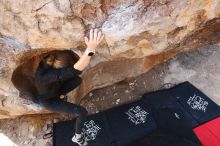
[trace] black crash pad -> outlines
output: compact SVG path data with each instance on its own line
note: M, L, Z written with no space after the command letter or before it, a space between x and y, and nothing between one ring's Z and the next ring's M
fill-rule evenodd
M194 86L188 82L185 82L171 89L170 90L171 95L178 100L178 101L184 108L199 124L200 125L217 117L220 115L220 107L214 102L206 95L199 90Z
M138 102L131 103L93 115L89 116L84 124L83 132L85 137L88 142L88 146L122 146L126 145L139 138L144 136L150 132L154 129L156 129L156 125L150 107L143 103L143 101L136 101ZM61 122L54 124L53 141L54 146L78 146L70 140L74 133L74 120L69 121Z
M85 123L83 132L89 144L88 146L125 146L132 142L149 134L156 129L161 129L166 131L170 131L174 134L187 139L191 138L190 140L197 143L197 140L193 134L192 129L220 115L220 107L211 100L204 94L188 82L185 82L170 89L162 90L150 93L144 94L141 100L114 108L100 113L89 116ZM71 139L74 133L74 120L69 121L54 123L54 135L53 133L54 146L78 146L71 141ZM179 123L180 128L177 127Z
M149 133L153 130L157 128L152 113L150 106L146 106L141 100L139 101L128 104L106 111L106 116L109 122L109 128L110 126L112 136L117 146L124 146L137 139L144 136Z
M153 111L160 111L164 109L173 109L179 112L181 112L181 117L187 120L188 123L192 128L199 125L199 123L193 118L189 112L185 110L181 104L170 94L170 89L166 89L168 90L162 90L150 93L145 94L142 98L143 101L148 105L150 104L152 108Z
M104 143L107 145L109 145L111 141L110 142L109 127L104 113L99 113L88 117L87 121L84 124L84 132L85 136L89 142L89 145L92 146L103 146L103 142ZM71 140L75 132L75 120L71 120L67 121L61 122L54 124L53 131L53 145L56 146L78 146L78 145L73 143Z
M190 83L188 82L184 82L172 88L144 94L142 98L147 104L151 104L152 107L156 110L162 109L164 108L175 109L181 112L182 114L181 116L185 119L192 129L198 126L219 116L220 116L220 107L207 96Z

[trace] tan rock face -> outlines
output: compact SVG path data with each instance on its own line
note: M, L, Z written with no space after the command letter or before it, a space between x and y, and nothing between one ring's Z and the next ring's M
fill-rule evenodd
M105 39L99 47L97 56L93 58L91 64L83 74L83 82L76 92L72 93L72 100L77 102L86 94L93 89L109 85L127 78L136 76L147 71L155 65L166 60L182 51L200 47L204 45L218 43L220 40L220 0L206 0L202 1L188 0L85 0L50 0L28 1L22 0L18 1L8 0L4 0L0 2L0 81L0 118L4 118L33 113L39 113L43 112L40 107L20 98L19 97L19 92L11 81L12 75L19 65L22 71L16 74L16 80L22 82L26 76L31 77L42 53L56 49L81 48L85 48L84 36L88 34L88 29L96 27L100 28L105 35Z

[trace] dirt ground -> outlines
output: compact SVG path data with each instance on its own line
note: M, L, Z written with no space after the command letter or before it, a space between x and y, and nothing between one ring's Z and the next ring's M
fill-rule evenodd
M201 48L185 53L180 54L166 62L159 65L155 67L147 73L132 79L122 81L116 84L101 89L95 90L91 92L81 101L81 105L82 105L92 114L117 106L130 102L137 100L141 97L144 93L154 91L167 87L167 83L175 84L186 81L190 81L192 83L200 89L205 93L212 99L220 105L220 90L218 89L220 86L220 66L219 62L220 54L220 45L215 45L211 46L208 46ZM52 146L52 138L43 139L43 135L51 131L53 122L63 121L72 118L72 116L65 114L49 114L47 115L39 115L25 116L12 119L0 120L0 134L2 133L6 136L18 146ZM0 146L6 146L5 144L0 141Z

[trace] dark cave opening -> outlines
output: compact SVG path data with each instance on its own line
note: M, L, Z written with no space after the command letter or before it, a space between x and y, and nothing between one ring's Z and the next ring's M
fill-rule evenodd
M44 57L49 54L56 52L62 51L62 52L66 51L66 53L71 53L72 56L74 61L78 60L79 58L79 57L74 51L66 50L54 50L50 51L41 53L36 53L38 54L30 58L31 57L25 55L30 55L30 53L26 53L22 58L22 62L13 72L11 80L16 89L19 91L19 97L29 100L34 101L32 102L37 102L35 95L37 94L37 90L35 87L35 73L37 69L38 65L42 59ZM24 59L26 57L30 59L24 60Z

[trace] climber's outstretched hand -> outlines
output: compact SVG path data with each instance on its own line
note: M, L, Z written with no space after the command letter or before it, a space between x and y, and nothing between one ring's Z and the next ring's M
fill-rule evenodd
M95 52L96 49L99 43L103 40L104 36L101 31L100 31L97 29L91 29L90 31L89 38L87 37L85 37L85 42L87 46L87 50L88 49Z
M87 51L93 51L91 52L95 53L95 51L99 43L103 40L104 36L105 35L102 35L101 31L98 31L98 29L91 29L90 31L89 38L87 37L85 37L85 42L87 46L86 52ZM78 70L83 71L88 64L89 64L91 57L92 56L90 56L86 53L84 53L80 58L74 65L74 68Z

